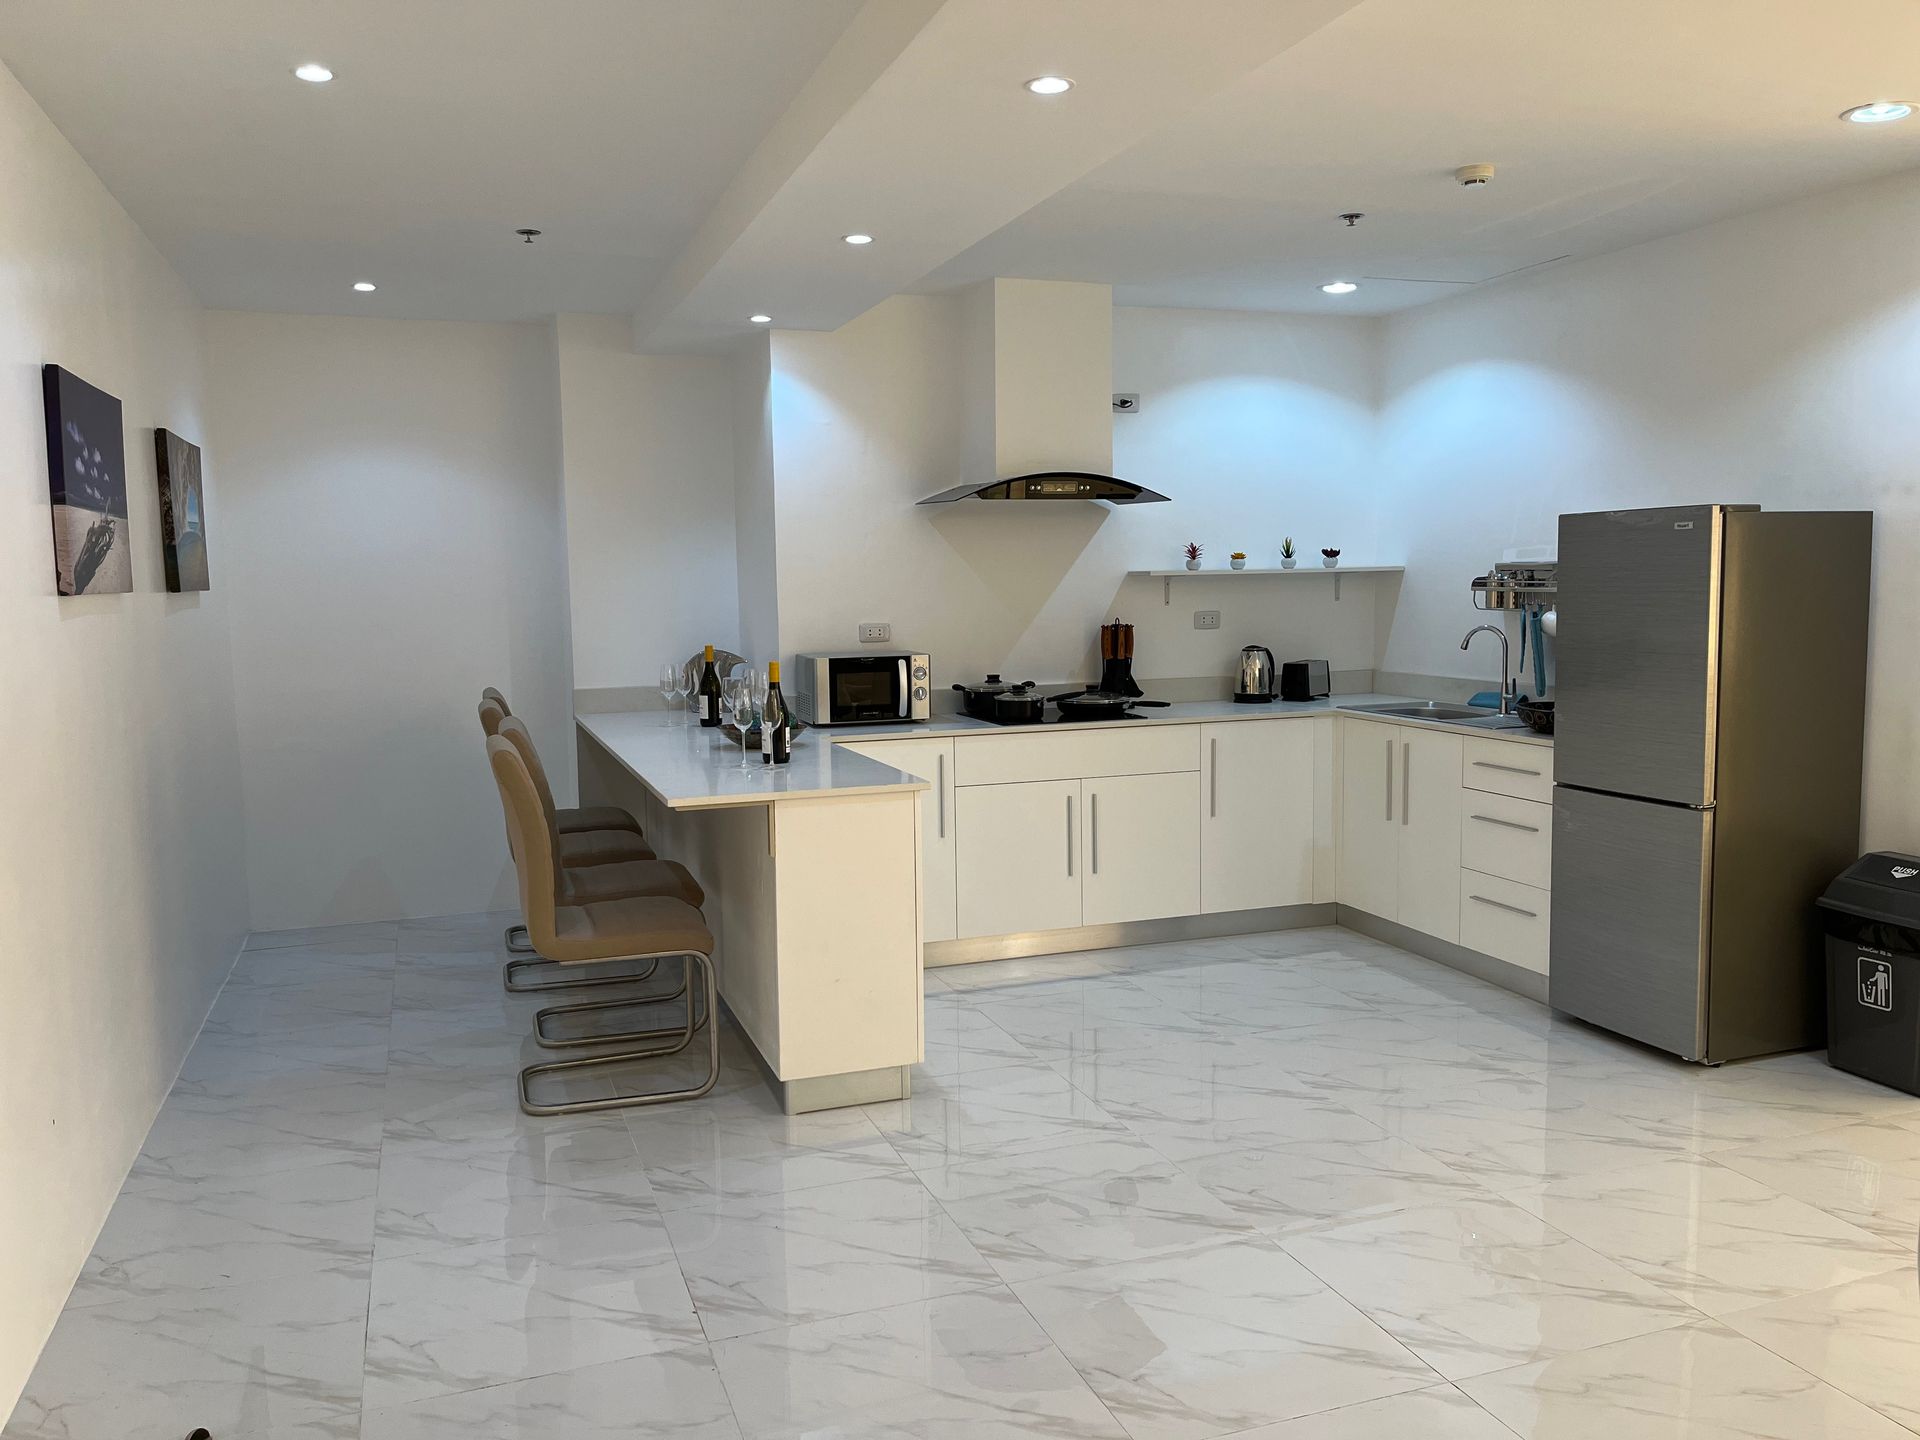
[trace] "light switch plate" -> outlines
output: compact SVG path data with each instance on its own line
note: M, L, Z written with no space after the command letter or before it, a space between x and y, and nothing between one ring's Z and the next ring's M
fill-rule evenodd
M1194 612L1194 629L1199 630L1217 630L1221 628L1221 612L1217 610L1199 610Z
M888 643L891 639L891 627L889 622L866 622L859 625L859 636L861 643Z

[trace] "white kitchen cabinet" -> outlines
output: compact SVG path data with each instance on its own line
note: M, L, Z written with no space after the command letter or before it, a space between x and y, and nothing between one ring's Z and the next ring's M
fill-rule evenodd
M1385 919L1394 919L1398 913L1401 828L1399 823L1397 779L1400 773L1401 727L1376 722L1344 721L1340 794L1340 831L1337 893L1339 902Z
M1076 779L958 787L954 794L958 935L965 938L1077 927L1082 923L1082 868L1081 782Z
M1451 942L1459 941L1462 791L1462 736L1411 727L1395 727L1398 734L1400 833L1397 866L1397 909L1392 918L1411 929Z
M1551 903L1550 891L1468 869L1462 869L1461 942L1466 947L1543 975L1548 974Z
M1290 719L1206 724L1201 727L1200 913L1215 913L1311 903L1314 899L1316 722Z
M958 935L957 908L954 741L950 738L931 738L842 743L849 749L926 780L935 787L921 799L922 841L922 885L924 909L924 940L928 942L951 940Z
M1197 771L1088 778L1080 781L1084 862L1081 924L1093 925L1191 915L1201 910L1200 778Z

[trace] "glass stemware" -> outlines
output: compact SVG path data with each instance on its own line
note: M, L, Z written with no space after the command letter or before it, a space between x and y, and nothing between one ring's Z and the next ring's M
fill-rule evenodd
M751 763L748 752L748 733L753 723L753 708L751 696L751 686L747 678L741 675L729 675L723 683L723 701L727 704L740 737L741 751L741 768L747 768Z
M681 691L682 672L680 666L674 662L661 665L657 682L664 709L671 713L679 708L678 701Z

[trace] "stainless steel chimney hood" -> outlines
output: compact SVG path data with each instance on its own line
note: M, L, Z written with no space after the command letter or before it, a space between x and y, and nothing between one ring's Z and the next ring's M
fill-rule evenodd
M936 493L916 503L923 505L949 504L965 500L1012 501L1034 500L1101 501L1117 505L1167 501L1171 498L1135 483L1092 472L1053 470L979 484L966 484Z

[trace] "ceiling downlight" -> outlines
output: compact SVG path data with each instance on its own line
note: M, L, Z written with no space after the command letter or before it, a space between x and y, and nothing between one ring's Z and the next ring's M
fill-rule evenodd
M310 84L323 84L331 81L335 74L327 67L316 62L305 62L295 67L292 73L297 78Z
M1840 118L1844 121L1859 124L1872 124L1887 123L1907 118L1913 112L1914 106L1908 102L1883 100L1853 106L1842 112Z
M1055 96L1063 94L1071 90L1075 82L1067 76L1049 74L1035 77L1025 82L1025 88L1031 93L1041 96Z

